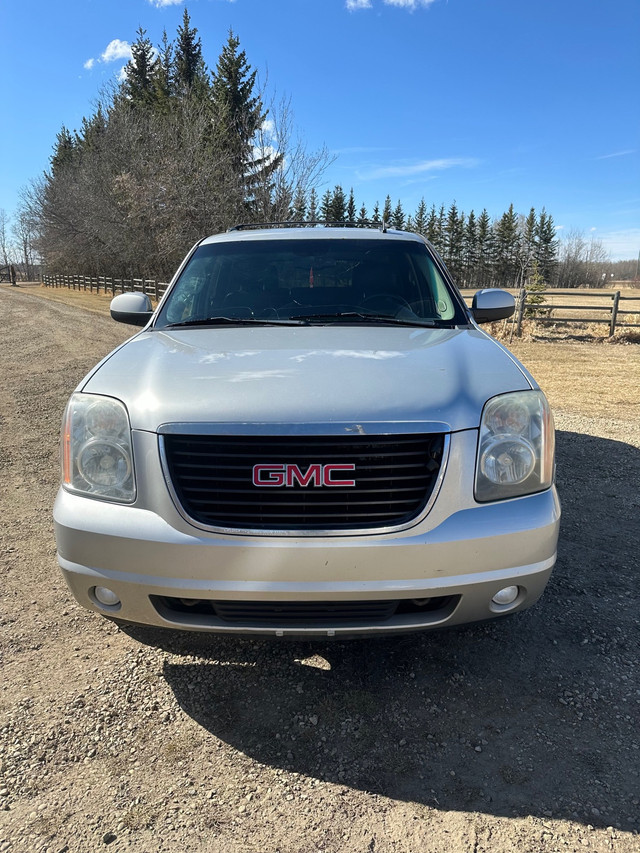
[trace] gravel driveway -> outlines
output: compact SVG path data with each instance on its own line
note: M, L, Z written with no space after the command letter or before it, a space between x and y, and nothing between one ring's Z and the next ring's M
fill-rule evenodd
M638 570L640 543L640 417L626 408L613 420L557 410L559 488L564 511L559 563L543 600L533 609L504 620L444 632L344 643L259 642L121 629L75 605L56 566L51 514L58 478L58 431L65 400L87 369L133 331L97 313L43 299L39 288L5 288L0 288L1 344L0 450L2 519L0 538L0 851L191 851L289 853L395 853L535 851L640 851L640 720ZM612 376L605 395L624 377Z

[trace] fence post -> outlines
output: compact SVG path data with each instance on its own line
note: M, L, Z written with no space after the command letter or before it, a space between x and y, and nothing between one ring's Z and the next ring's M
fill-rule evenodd
M518 307L517 320L516 333L518 337L521 337L522 324L526 303L526 290L527 289L523 288L520 290Z
M153 281L155 282L154 283L155 301L158 302L159 298L158 285L158 281L157 279Z
M616 291L613 295L613 299L611 319L610 326L610 336L613 336L615 332L618 311L620 296L620 291Z

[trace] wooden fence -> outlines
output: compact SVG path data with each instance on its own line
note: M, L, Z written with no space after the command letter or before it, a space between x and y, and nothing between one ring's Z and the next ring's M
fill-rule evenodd
M154 279L138 278L124 279L105 276L57 275L42 275L42 282L45 286L57 288L65 287L71 290L85 291L115 295L119 293L130 292L138 292L145 293L158 301L167 289L168 284Z
M640 328L640 301L640 295L624 295L619 291L565 290L554 289L534 294L523 289L519 291L511 291L516 299L516 311L514 317L517 336L521 334L522 324L525 317L535 318L536 323L561 325L574 323L587 324L604 324L609 326L609 334L613 335L617 328ZM473 297L473 291L462 291L466 301L470 304ZM535 302L540 296L543 301Z
M523 289L519 291L511 291L516 299L516 312L514 318L516 334L520 335L524 318L528 316L534 317L536 322L545 324L596 323L608 325L610 336L620 327L640 328L640 300L640 295L624 295L619 291L565 290L548 290L542 293L528 293ZM47 287L65 287L69 289L115 295L119 293L134 291L145 293L157 301L161 298L169 284L154 279L138 278L125 279L106 276L54 275L43 275L42 282ZM474 291L462 290L462 295L470 305ZM538 304L534 301L540 297L544 300Z

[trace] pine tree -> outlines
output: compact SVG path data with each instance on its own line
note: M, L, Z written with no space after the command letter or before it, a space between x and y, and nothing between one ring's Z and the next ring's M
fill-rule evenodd
M393 215L392 206L390 195L387 195L385 201L382 215L382 219L385 224L389 226Z
M239 51L239 41L231 30L228 39L218 59L215 72L212 91L215 117L215 132L220 146L227 154L232 172L236 177L249 209L253 205L257 188L260 187L263 201L274 192L270 182L271 176L282 164L283 154L275 154L270 149L256 155L255 148L256 135L263 125L268 113L259 94L255 92L257 71L251 69L244 51Z
M349 224L354 225L356 221L356 207L353 188L351 188L350 191L346 209L346 220Z
M372 218L372 223L377 225L381 223L379 204L380 203L376 200L373 211Z
M518 260L520 245L518 229L518 219L512 203L495 226L496 272L500 286L514 286L518 276Z
M397 204L391 216L390 220L392 227L401 230L405 227L405 217L403 207L399 198Z
M455 201L451 203L447 215L445 228L444 247L444 258L452 274L456 278L462 277L462 259L464 244L464 222L465 218L463 213L459 213Z
M152 83L154 94L154 99L157 107L161 109L166 109L174 92L173 72L174 64L174 44L169 41L166 31L164 29L157 59L152 77Z
M358 215L357 223L360 227L364 227L368 224L367 211L365 206L363 202Z
M155 89L153 81L156 73L157 60L152 43L146 36L146 31L140 26L137 31L137 37L131 47L132 57L125 67L124 72L125 77L122 86L122 91L124 95L133 106L149 106L154 102Z
M422 236L426 236L427 232L427 214L425 201L423 196L420 202L413 218L412 225L414 231Z
M332 194L328 214L328 221L339 223L343 223L346 221L347 213L347 204L343 188L339 185L336 185Z
M465 286L469 287L473 286L477 270L478 258L478 224L473 210L472 209L467 218L464 235L463 262L463 274Z
M555 228L552 216L547 214L545 208L543 208L538 221L537 232L537 242L535 254L535 259L538 265L538 272L546 284L551 284L553 280L557 267L558 263L557 253L558 249L558 241L556 237Z
M310 192L309 200L308 217L308 221L313 222L318 221L319 214L318 213L318 198L316 189L312 188Z
M491 269L493 257L493 246L491 220L486 209L483 210L478 218L477 227L477 252L478 256L477 265L476 283L475 286L486 287L491 284Z
M544 302L544 295L547 285L544 278L540 272L537 260L533 259L531 266L531 270L526 283L526 295L527 304L526 315L531 317L536 315L537 311L537 306Z
M327 222L331 219L330 215L332 199L332 195L331 190L327 189L323 195L321 200L320 207L320 217L323 222Z
M427 218L426 229L426 233L425 235L430 242L439 250L440 244L441 231L439 227L439 219L434 205L432 205Z
M307 210L306 197L303 187L299 187L296 192L293 201L291 213L291 218L297 222L304 222Z
M65 169L73 164L76 151L76 146L73 137L67 128L63 125L60 131L56 136L56 142L54 147L54 151L50 159L51 167L51 174L54 179L60 175Z
M190 18L186 7L183 14L182 25L178 27L173 62L173 75L174 83L177 93L182 96L193 94L198 97L207 97L209 93L209 85L207 77L207 70L203 59L201 41L197 34L197 28L190 28Z
M518 288L523 286L530 273L535 255L537 236L537 218L534 207L532 207L527 217L519 217L519 228L518 261L520 279L517 283Z

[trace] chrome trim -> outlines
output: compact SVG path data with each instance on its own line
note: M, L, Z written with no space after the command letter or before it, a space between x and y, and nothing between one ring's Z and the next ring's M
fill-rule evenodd
M267 537L306 538L321 538L329 536L342 537L367 536L400 532L414 527L425 518L433 506L440 490L448 463L450 444L450 434L444 433L442 459L438 476L428 501L417 515L404 524L381 527L353 528L346 530L325 529L321 530L291 530L273 529L231 528L206 525L196 520L186 513L173 486L169 470L163 435L173 433L173 430L165 430L165 426L181 426L172 424L162 426L162 432L158 431L158 444L163 476L168 490L175 507L184 520L200 530L227 535ZM214 431L209 433L193 429L187 434L218 434ZM260 435L276 435L284 433L266 432L262 429ZM226 425L225 434L230 434L229 427ZM393 433L400 433L401 429L395 429ZM251 424L246 426L264 426ZM400 423L392 426L401 427ZM405 430L404 432L413 432L413 430ZM204 426L220 426L216 424ZM192 428L198 425L190 424ZM376 434L388 434L384 432Z
M276 423L202 423L193 422L161 424L156 431L160 435L227 435L231 436L244 435L279 436L320 436L341 435L347 433L377 436L391 435L449 433L450 427L447 423L435 421L406 421L353 423L351 422L326 422Z

